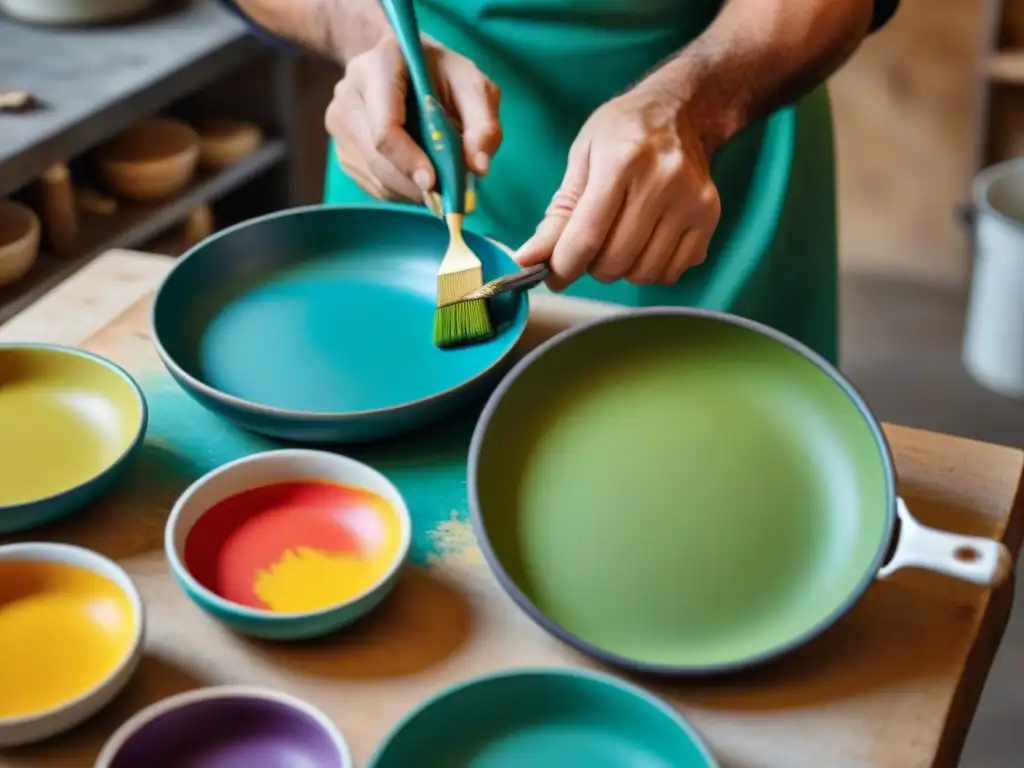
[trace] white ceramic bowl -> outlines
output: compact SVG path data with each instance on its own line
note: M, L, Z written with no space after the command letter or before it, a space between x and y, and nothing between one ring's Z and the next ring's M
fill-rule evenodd
M285 449L254 454L224 465L199 479L183 493L172 509L165 529L165 550L172 573L178 584L198 606L236 632L272 640L298 640L326 635L348 625L377 606L393 588L411 546L411 518L401 493L383 474L359 461L330 452L304 449ZM395 517L395 537L386 540L397 545L386 570L367 587L344 600L315 610L301 611L273 611L226 599L201 582L186 566L186 542L190 533L204 515L221 501L260 487L299 481L320 481L368 491L382 499ZM343 535L363 542L367 526L380 530L381 518L371 519L364 515L352 520L333 512L321 519L331 526L345 529ZM290 523L281 530L290 540L281 544L280 557L300 546L319 548L316 544L300 544L291 540L297 525ZM208 556L219 557L221 544L210 544ZM223 572L222 565L216 565L210 572ZM232 540L233 549L239 546L237 538ZM231 578L256 578L248 574Z
M104 577L122 592L130 606L134 627L128 650L105 677L82 694L44 710L28 715L12 717L0 717L0 747L11 747L37 742L72 728L91 717L104 707L125 687L135 670L141 657L144 642L145 622L143 603L139 592L126 572L110 559L87 549L63 544L43 543L20 543L0 546L0 564L11 562L38 562L77 566ZM3 636L5 619L0 615L0 637ZM4 658L4 665L17 663L17 659ZM0 602L0 612L11 607ZM74 642L74 637L65 638L69 644ZM13 596L4 595L9 602Z

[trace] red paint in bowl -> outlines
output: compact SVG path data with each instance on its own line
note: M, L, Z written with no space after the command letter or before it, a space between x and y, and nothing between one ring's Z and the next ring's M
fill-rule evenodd
M366 489L318 480L301 480L271 484L242 492L222 500L202 515L187 535L184 546L185 567L202 586L226 600L249 608L284 613L317 611L347 602L372 589L388 572L401 554L403 535L400 515L386 499Z

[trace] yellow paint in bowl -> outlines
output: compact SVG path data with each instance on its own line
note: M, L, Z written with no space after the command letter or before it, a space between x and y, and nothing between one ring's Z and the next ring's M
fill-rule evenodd
M35 715L73 700L95 688L110 676L132 652L137 630L133 605L128 595L114 582L85 567L65 563L13 559L0 561L0 682L0 718L15 718Z
M145 421L145 407L140 393L125 373L103 360L76 350L54 346L0 345L0 507L17 505L55 496L85 483L107 471L133 446Z

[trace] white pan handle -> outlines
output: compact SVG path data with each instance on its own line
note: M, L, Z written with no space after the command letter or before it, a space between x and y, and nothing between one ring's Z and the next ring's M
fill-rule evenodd
M1010 553L1006 546L1000 542L987 538L957 534L927 527L918 522L909 511L903 499L898 497L896 501L896 508L900 523L896 548L889 562L880 569L879 576L884 579L902 568L921 568L987 587L995 587L1002 583L1012 571L1012 561Z

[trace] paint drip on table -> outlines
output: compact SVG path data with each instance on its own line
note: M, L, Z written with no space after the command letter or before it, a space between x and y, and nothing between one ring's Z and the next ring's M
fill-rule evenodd
M399 556L403 540L401 519L392 504L381 496L365 489L322 481L308 480L264 485L227 498L208 510L196 523L185 539L184 556L186 568L203 586L228 601L251 608L286 613L315 611L342 604L367 592L387 574Z

